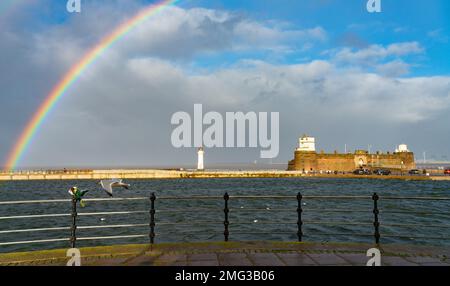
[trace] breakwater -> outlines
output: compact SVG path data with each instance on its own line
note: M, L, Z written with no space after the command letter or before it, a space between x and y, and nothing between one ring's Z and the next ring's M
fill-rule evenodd
M306 174L300 171L262 170L247 170L237 171L227 170L207 171L185 170L172 170L144 169L140 170L124 169L118 169L114 170L93 170L53 171L30 171L8 172L0 173L0 181L16 181L39 180L92 180L113 178L126 179L167 179L198 178L202 179L209 178L353 178L386 179L415 180L450 180L450 176L428 176L416 175L412 176L404 174L402 175L380 176L376 175L363 176L350 174Z

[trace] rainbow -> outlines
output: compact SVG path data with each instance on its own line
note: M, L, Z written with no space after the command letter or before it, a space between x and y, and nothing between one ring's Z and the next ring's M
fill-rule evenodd
M42 125L46 118L66 92L77 80L84 71L99 57L116 42L133 29L153 15L159 12L165 8L174 4L181 0L165 0L150 5L139 12L130 19L121 24L106 36L83 56L79 62L72 66L62 79L51 91L44 101L39 107L27 124L9 154L5 166L5 170L9 171L15 169L22 158L25 152L33 140L35 135Z

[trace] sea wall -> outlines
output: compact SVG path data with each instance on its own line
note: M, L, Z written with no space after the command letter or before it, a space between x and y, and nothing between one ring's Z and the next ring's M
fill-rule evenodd
M94 180L118 178L129 179L174 178L182 178L184 172L180 171L158 170L132 170L118 169L116 170L94 170L72 171L28 171L4 173L0 173L0 181L39 180Z
M405 174L401 175L400 173L389 176L380 176L376 175L364 176L349 174L333 174L305 173L301 171L260 170L254 171L200 171L190 170L186 171L152 170L93 170L91 171L72 171L68 172L60 171L53 171L50 173L39 171L34 171L11 173L0 173L0 181L15 181L38 180L96 180L116 178L119 179L201 179L210 178L294 178L298 177L307 178L349 178L383 179L416 180L430 180L435 178L432 176L410 176ZM450 179L450 176L446 177L442 176L441 180Z

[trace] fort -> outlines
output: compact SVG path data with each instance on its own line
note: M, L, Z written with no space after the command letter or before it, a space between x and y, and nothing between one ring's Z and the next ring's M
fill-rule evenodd
M382 152L371 153L365 150L357 150L353 153L339 153L336 151L332 154L322 151L319 153L316 152L315 143L315 138L304 135L299 140L299 145L294 154L294 159L288 162L288 171L302 171L306 173L323 172L350 172L358 168L365 168L374 169L378 168L389 169L395 171L407 171L416 168L414 153L408 150L407 145L403 144L399 145L397 149L393 152L382 153Z

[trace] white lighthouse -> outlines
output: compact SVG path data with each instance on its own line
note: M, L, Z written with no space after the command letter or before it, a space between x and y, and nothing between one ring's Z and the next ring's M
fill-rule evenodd
M200 147L198 150L198 161L197 170L202 171L204 170L204 151L203 147Z

